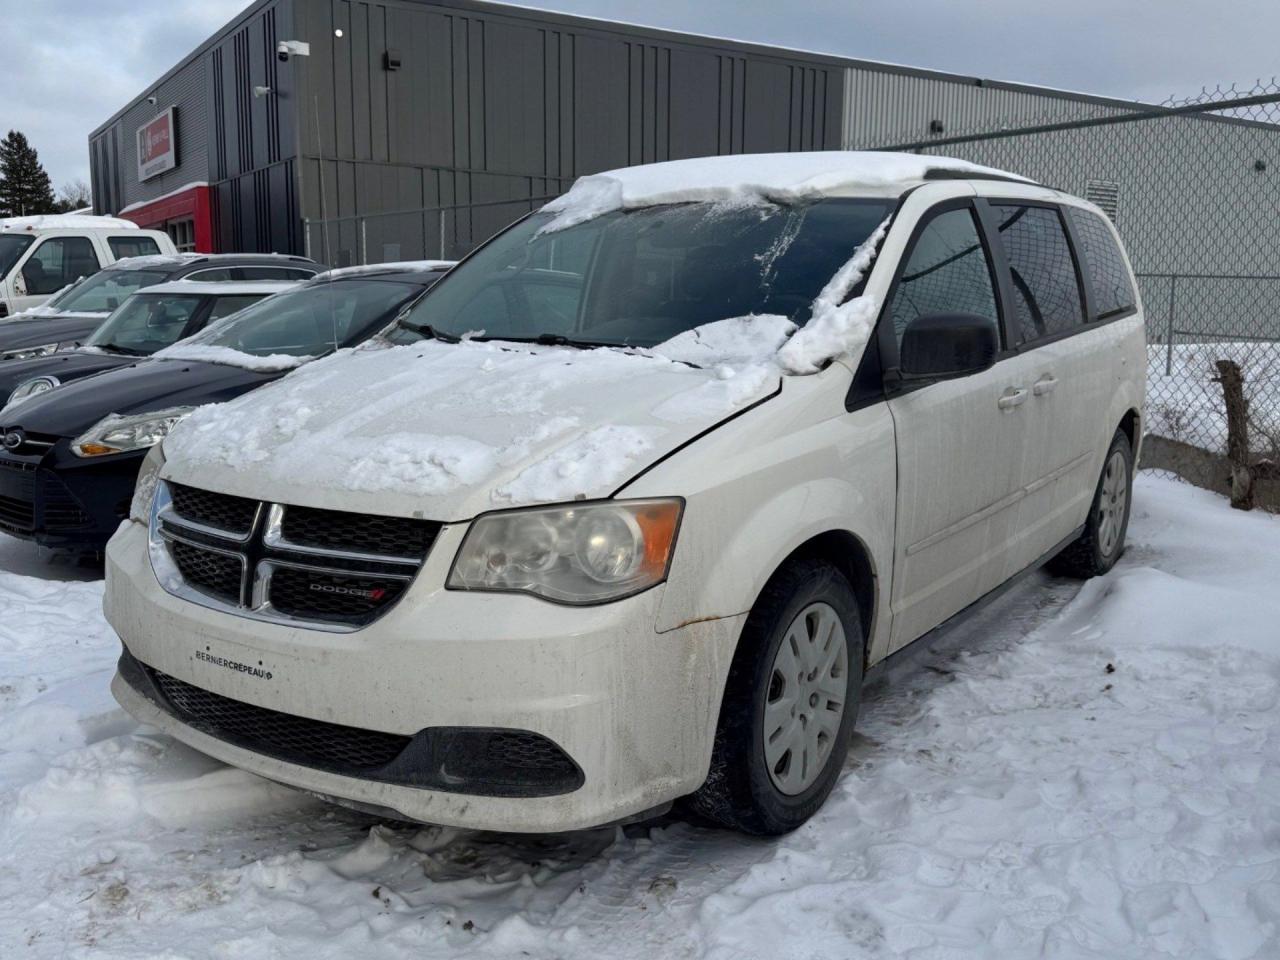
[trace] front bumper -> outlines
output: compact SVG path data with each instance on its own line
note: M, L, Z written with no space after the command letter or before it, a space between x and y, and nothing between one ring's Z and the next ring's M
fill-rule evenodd
M107 551L106 614L132 656L151 670L242 704L316 722L409 737L434 728L524 731L546 739L570 758L581 774L579 787L548 796L496 796L355 776L266 754L186 722L119 674L112 691L130 713L217 759L312 792L391 810L411 820L481 829L521 832L550 832L590 827L626 818L695 790L706 777L723 684L742 617L709 620L658 634L654 628L662 587L613 604L581 608L558 606L531 597L447 591L440 587L464 530L446 526L405 599L373 624L356 632L335 634L215 612L162 591L151 570L143 525L129 522L112 540ZM430 784L437 771L426 770L417 782Z
M92 459L79 459L69 451L69 441L63 438L47 453L33 455L0 451L0 531L50 547L100 552L128 512L139 468L146 454L146 450Z

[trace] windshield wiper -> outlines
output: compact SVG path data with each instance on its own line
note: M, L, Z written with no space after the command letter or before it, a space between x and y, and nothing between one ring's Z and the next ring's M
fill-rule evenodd
M410 323L400 320L397 326L425 337L448 343L459 343L461 338L455 335L438 330L429 324L418 324Z
M510 336L504 335L482 336L475 336L470 339L477 341L488 341L492 340L552 346L567 346L582 349L592 349L600 347L623 347L627 345L614 342L598 341L574 338L561 334L544 332L532 337Z
M105 344L87 344L87 346L94 346L107 352L130 356L149 356L147 352L110 343Z

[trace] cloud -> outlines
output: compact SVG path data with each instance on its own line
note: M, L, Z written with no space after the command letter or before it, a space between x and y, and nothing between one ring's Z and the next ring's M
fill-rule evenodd
M88 133L163 74L246 5L248 0L186 0L182 2L122 2L118 0L21 0L3 5L5 95L0 127L26 132L56 187L74 178L89 179Z
M1194 94L1202 86L1269 78L1275 72L1274 39L1280 32L1280 5L1271 0L1168 0L1160 4L1120 0L1074 0L1069 4L1042 0L911 0L899 3L811 0L801 4L756 0L520 0L525 5L700 33L1121 97L1160 101L1171 94ZM38 150L56 185L88 174L87 134L247 5L244 0L12 0L3 7L6 92L20 91L20 96L6 96L0 126L24 130Z

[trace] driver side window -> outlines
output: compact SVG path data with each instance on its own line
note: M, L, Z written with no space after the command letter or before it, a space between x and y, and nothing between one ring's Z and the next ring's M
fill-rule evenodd
M889 313L899 348L907 325L918 317L946 313L968 313L990 318L993 324L998 324L999 317L991 267L981 241L974 213L968 208L947 210L933 215L919 235L902 271Z

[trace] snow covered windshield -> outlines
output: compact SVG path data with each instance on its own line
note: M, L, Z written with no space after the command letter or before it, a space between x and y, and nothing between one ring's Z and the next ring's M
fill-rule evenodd
M542 212L522 220L454 269L402 319L390 339L403 343L430 332L448 337L471 333L484 338L567 342L572 344L652 347L693 328L730 318L764 314L785 316L801 326L809 319L816 296L890 212L890 199L826 199L797 205L689 203L611 212L558 230L544 230L554 214Z
M113 311L139 289L157 284L167 279L170 271L106 269L86 278L46 304L48 308L70 313L107 313Z
M224 348L251 356L262 357L276 356L311 357L360 342L391 322L398 310L423 288L419 285L392 281L352 279L332 282L311 283L264 300L210 326L165 355L178 357L178 350L192 346Z
M5 277L23 253L33 242L33 238L29 236L14 236L0 236L0 279Z

